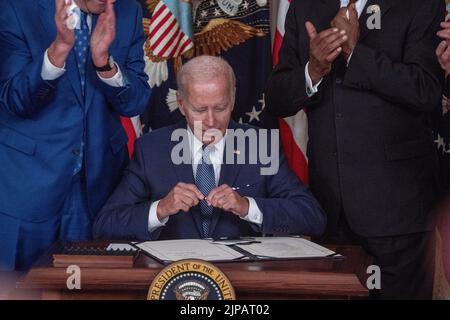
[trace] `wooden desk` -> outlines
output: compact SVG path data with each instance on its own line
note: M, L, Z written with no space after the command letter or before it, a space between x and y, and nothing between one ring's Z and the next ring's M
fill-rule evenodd
M366 270L369 260L361 248L350 246L326 246L345 256L345 259L334 260L328 259L320 260L275 261L220 263L216 264L229 278L236 292L237 299L241 300L250 299L301 299L306 298L321 299L332 298L343 299L367 297L368 291L364 285L367 277ZM25 277L17 283L18 288L25 293L28 289L39 293L42 299L146 299L148 289L153 279L164 266L149 257L141 254L136 260L133 268L81 268L81 290L67 290L66 283L68 275L65 268L55 268L52 264L52 253L56 249L56 245L36 262Z

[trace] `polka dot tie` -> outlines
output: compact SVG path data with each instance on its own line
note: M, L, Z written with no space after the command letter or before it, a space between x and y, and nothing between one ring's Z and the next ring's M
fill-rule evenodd
M87 23L87 15L84 11L80 11L80 28L75 29L75 50L80 78L80 80L83 96L85 91L86 75L86 65L88 54L89 48L90 36L89 29Z
M210 158L210 154L215 150L215 146L210 146L204 145L202 148L202 158L197 166L196 175L196 185L203 195L207 196L212 189L216 187L214 168L211 162ZM201 214L202 230L202 237L205 238L209 237L210 228L210 224L212 216L213 211L213 207L207 204L206 200L202 200L200 203Z

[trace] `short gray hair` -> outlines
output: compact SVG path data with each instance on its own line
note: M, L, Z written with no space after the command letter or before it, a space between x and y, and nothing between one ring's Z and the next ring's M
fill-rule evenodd
M225 75L229 81L230 96L234 101L236 88L236 80L234 72L229 63L222 58L208 55L201 55L190 60L182 66L181 70L177 73L177 79L178 93L181 99L185 99L186 85L193 82L205 83Z

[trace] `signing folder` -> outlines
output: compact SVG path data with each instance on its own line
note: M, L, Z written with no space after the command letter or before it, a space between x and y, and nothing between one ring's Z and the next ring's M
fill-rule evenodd
M297 237L254 237L256 238L234 239L222 239L218 240L206 239L189 239L140 242L134 245L142 252L152 257L165 264L184 259L200 259L212 262L221 262L244 261L267 260L305 259L328 258L342 258L342 256L324 247L303 238Z

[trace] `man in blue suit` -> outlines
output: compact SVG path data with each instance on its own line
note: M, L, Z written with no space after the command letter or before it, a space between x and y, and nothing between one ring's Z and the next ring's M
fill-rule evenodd
M324 231L326 218L319 204L289 168L284 157L279 156L278 139L271 139L273 145L265 145L267 140L258 129L230 121L235 99L235 79L232 68L223 59L209 56L201 56L191 60L184 65L178 75L178 105L186 120L178 124L153 131L138 140L135 147L135 154L120 183L98 215L94 224L94 238L156 240L164 239L232 237L279 233L310 234L319 235ZM268 161L260 161L268 154L272 161L267 168Z
M145 40L141 24L141 9L137 2L128 0L69 0L67 4L62 0L0 0L0 182L0 269L26 269L44 249L57 239L74 240L91 238L92 220L118 182L122 171L128 163L127 138L120 122L120 115L133 116L143 112L151 93L144 70L143 45Z

